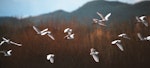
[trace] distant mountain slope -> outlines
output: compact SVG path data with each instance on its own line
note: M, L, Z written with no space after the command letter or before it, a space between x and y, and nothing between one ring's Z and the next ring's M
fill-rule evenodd
M26 19L19 19L15 17L0 17L0 25L4 24L8 26L10 25L14 25L14 26L28 24L32 24L32 22L30 20Z
M141 2L134 5L133 8L138 12L136 13L135 14L139 15L137 14L142 15L150 15L150 1L143 1L145 2Z
M69 19L74 18L76 19L82 23L91 23L93 18L99 18L99 17L96 13L96 12L100 12L101 13L105 16L106 14L111 12L113 14L110 17L110 18L109 22L114 21L112 22L128 21L136 18L135 17L135 16L146 15L150 15L150 1L146 1L138 3L133 5L124 3L117 2L101 1L93 1L89 2L84 5L78 9L70 13L66 12L67 11L59 10L51 13L43 14L38 16L30 17L26 18L26 19L31 21L35 23L43 22L47 22L51 20L60 20L60 21L65 19L66 20L71 20Z
M2 23L3 22L16 21L18 19L11 17L0 17L0 22Z
M30 18L30 20L36 22L41 22L38 20L44 21L48 21L48 19L53 18L53 19L57 19L61 20L64 19L68 20L73 17L77 18L78 21L79 19L79 21L84 23L84 19L85 19L90 22L92 22L92 18L99 18L99 16L95 13L98 12L99 12L103 14L104 15L105 15L110 12L112 13L112 16L110 17L110 21L126 21L132 19L136 16L145 15L150 15L150 1L147 1L139 3L133 5L117 2L100 1L99 1L93 1L89 2L84 5L75 11L74 11L71 13L66 12L61 10L55 12L42 15L35 17Z
M49 13L37 16L33 17L26 18L36 23L37 22L46 22L52 19L56 19L54 20L61 19L66 19L70 18L70 16L68 12L61 10L59 10L52 13Z
M128 8L132 5L124 4L126 3L114 2L100 1L93 1L91 2L90 2L86 4L77 10L73 12L72 12L71 16L75 16L74 15L80 20L81 19L82 21L82 18L86 18L90 19L95 18L99 18L99 17L96 13L96 12L100 12L101 13L105 16L106 14L111 12L112 14L111 18L114 18L115 15L115 18L118 14L119 16L123 14L121 12L123 11L119 9L121 9L126 10L123 8L127 8L128 6Z

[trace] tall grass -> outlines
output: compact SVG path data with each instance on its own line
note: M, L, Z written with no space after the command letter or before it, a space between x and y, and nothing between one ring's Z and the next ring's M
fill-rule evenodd
M150 48L150 42L146 41L140 41L137 37L136 33L140 32L144 36L146 36L150 34L150 30L149 32L150 27L145 27L140 23L136 23L136 21L132 21L127 23L110 23L109 28L98 26L97 24L85 25L87 24L82 24L74 19L73 20L68 22L64 21L51 21L39 24L39 25L32 23L27 22L28 24L25 24L26 22L22 21L24 24L20 23L16 25L11 24L10 26L7 22L7 24L4 24L0 26L0 30L1 30L0 36L3 37L9 38L12 40L23 44L23 46L21 47L14 46L9 44L5 44L1 46L0 50L6 50L11 49L13 50L12 55L11 57L4 57L3 54L0 54L0 68L61 68L113 68L139 68L150 67L149 63L150 61L150 54L149 56ZM37 27L42 30L42 29L49 28L56 40L55 41L51 40L48 36L41 36L36 34L32 27L34 24ZM64 39L65 34L63 32L64 29L69 27L73 29L73 33L75 33L75 39L73 40L68 40ZM90 55L90 48L95 48L98 52L99 50L100 63L96 63ZM111 41L115 40L116 39L121 39L125 51L121 52L115 45L111 45ZM50 53L54 53L55 55L55 62L56 63L52 64L46 60L46 55ZM127 33L128 36L132 38L130 40L119 38L116 36L121 33Z

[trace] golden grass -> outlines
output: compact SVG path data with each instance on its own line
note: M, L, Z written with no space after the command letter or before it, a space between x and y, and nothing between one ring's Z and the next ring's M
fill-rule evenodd
M147 66L149 66L148 62L150 61L149 57L150 57L149 53L150 49L150 43L146 41L142 42L137 38L136 33L140 32L144 35L142 36L147 36L150 32L150 30L149 32L150 27L144 27L141 23L137 23L133 21L128 23L124 23L116 24L114 23L109 25L109 28L102 27L98 26L98 28L96 24L87 25L85 24L81 24L78 22L73 20L67 23L65 21L59 22L51 21L46 23L42 23L39 25L35 25L40 29L49 28L56 40L55 41L51 40L48 36L41 36L36 34L32 27L34 25L33 23L22 25L21 24L16 26L12 25L6 24L0 26L0 30L2 31L0 36L3 37L4 36L9 38L14 41L22 43L23 45L22 47L10 46L3 46L0 48L1 50L8 49L13 49L13 53L12 57L10 57L6 58L1 55L0 56L2 59L0 59L1 67L2 68L9 68L7 67L16 68L46 68L50 67L55 68L61 68L59 67L66 68L117 68L139 68ZM69 27L73 29L73 33L75 33L75 39L73 40L68 40L64 39L65 34L63 32L64 29ZM92 47L96 49L96 50L100 52L99 57L100 55L100 63L95 63L91 56L89 54ZM115 45L111 45L111 41L115 40L116 39L120 39L122 40L122 44L125 50L124 52L121 52ZM54 53L56 55L55 58L56 59L55 64L51 64L47 61L46 60L46 55L50 53ZM131 37L131 40L121 39L123 38L118 38L117 35L121 33L127 33L128 36ZM8 44L3 44L6 45L10 45ZM5 28L7 29L2 29Z

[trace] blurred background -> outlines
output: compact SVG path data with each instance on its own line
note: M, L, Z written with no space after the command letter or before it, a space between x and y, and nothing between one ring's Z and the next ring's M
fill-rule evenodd
M150 26L150 1L136 0L78 0L54 0L56 1L48 0L43 0L45 1L39 0L1 0L0 5L0 40L2 41L1 37L5 37L13 41L23 44L23 46L19 47L6 43L0 46L0 51L12 49L12 56L6 57L0 53L0 68L49 68L47 67L56 68L61 68L59 67L66 68L149 68L150 56L149 54L150 50L150 41L140 41L137 36L137 33L141 33L143 37L150 35L150 30L149 32L150 27L145 27L142 23L138 23L134 17L139 16L145 15L146 17L145 19ZM107 27L103 27L93 23L93 18L101 19L95 12L101 12L104 16L109 13L113 13L110 17L108 23L106 21ZM37 33L33 30L32 26L35 26L41 30L48 28L52 33L56 40L55 41L51 40L48 36L43 36L37 35ZM75 40L70 40L64 39L65 34L63 32L64 29L68 28L68 27L73 29L73 33L75 34ZM99 52L100 62L96 63L90 55L90 48L95 48ZM117 46L111 45L111 42L116 39L121 39L125 51L121 52ZM53 64L46 60L46 55L51 53L55 53L55 63ZM121 33L125 33L132 39L130 40L116 37Z

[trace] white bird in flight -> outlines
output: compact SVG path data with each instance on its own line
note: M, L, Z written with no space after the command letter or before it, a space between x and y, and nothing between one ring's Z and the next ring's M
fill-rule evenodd
M143 38L140 33L137 33L138 38L142 41L145 40L150 41L150 36L145 37Z
M130 39L127 35L126 33L121 33L123 34L119 34L118 37L121 37L126 39Z
M0 51L0 53L3 53L5 57L6 56L11 56L11 54L12 50L7 50L9 51Z
M67 27L64 31L64 33L68 33L69 34L64 37L65 38L70 39L74 39L74 35L76 35L72 33L72 29L68 28Z
M91 51L90 54L92 56L95 61L95 62L99 62L99 57L98 56L99 52L98 52L93 48L91 48L90 51Z
M147 17L146 16L142 16L138 17L136 15L136 18L137 22L141 22L142 23L147 27L148 27L148 22L145 20L143 20Z
M115 40L110 43L113 45L117 45L120 50L123 51L124 51L123 46L121 44L121 40Z
M14 43L16 42L10 41L10 40L3 37L2 36L3 41L1 41L0 46L5 43L12 44L19 46L22 46L22 44Z
M98 23L100 25L105 26L107 26L103 23L109 20L108 18L111 16L111 13L108 13L105 17L101 14L98 12L97 13L101 18L101 20L97 19L93 18L95 19L93 19L94 23Z
M48 54L50 55L47 55L47 60L48 60L52 63L54 63L54 56L56 55L52 54Z
M48 31L48 28L45 29L41 31L37 28L34 26L33 25L33 29L37 32L37 34L43 35L41 36L46 35L48 35L52 40L56 40L55 39L51 34L51 31Z

